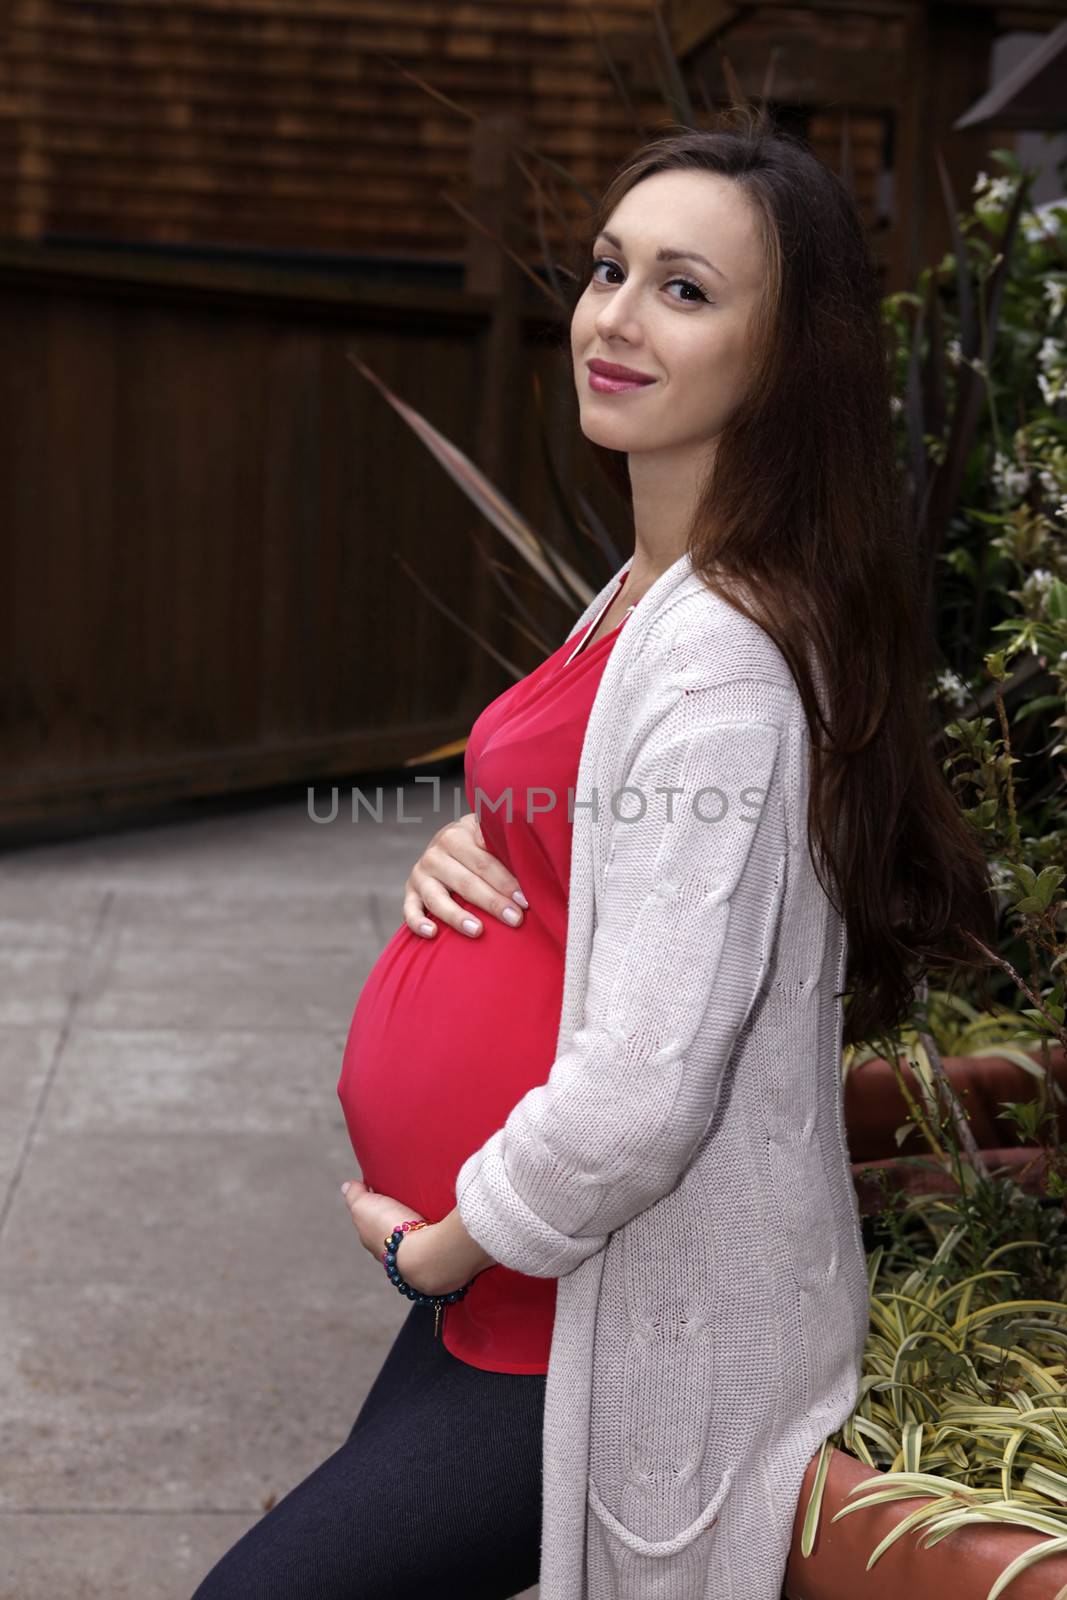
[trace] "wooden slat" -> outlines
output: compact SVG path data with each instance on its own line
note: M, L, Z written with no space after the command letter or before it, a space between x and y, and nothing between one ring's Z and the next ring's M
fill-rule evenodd
M263 151L264 159L280 159L292 147L294 160L309 142L332 143L344 136L370 137L388 153L397 143L424 147L431 159L439 147L465 150L469 145L470 123L435 111L416 89L401 97L400 110L408 115L394 130L382 124L383 114L396 112L398 95L383 84L369 86L335 103L328 114L317 113L314 98L273 100L254 92L240 99L242 116L234 116L234 88L207 84L198 94L196 120L190 127L179 127L159 99L147 90L135 91L116 74L112 80L101 78L88 85L73 78L69 83L29 75L22 88L38 97L44 127L73 127L90 138L96 128L120 127L124 132L143 130L147 138L156 134L170 138L177 148L217 134L222 152L233 137L262 140L278 119L284 120L285 138L275 151ZM546 78L539 93L540 120L551 135L588 148L588 133L605 132L605 125L629 126L624 109L586 107L574 111L567 84ZM16 117L20 108L12 104L4 109Z
M216 20L227 26L238 20L252 19L263 22L274 16L293 22L296 18L345 24L362 13L361 5L350 0L272 0L95 0L93 11L100 16L139 12L149 17L187 17L194 28ZM487 26L498 10L506 14L528 13L534 19L553 19L574 8L570 0L527 7L517 3L498 5L496 0L464 0L436 13L438 22L466 30ZM648 0L612 0L603 9L605 17L618 16L647 21ZM58 16L70 16L83 9L82 0L50 0L49 8ZM395 18L397 11L376 0L377 12ZM19 0L9 0L10 11L15 12Z
M24 16L16 0L6 37L8 49L38 54L42 47L57 55L71 53L82 43L82 52L101 57L121 49L124 56L142 65L186 48L186 59L195 60L195 49L210 44L213 53L230 54L237 66L248 70L247 45L256 44L256 67L272 59L276 70L291 73L312 67L329 75L346 67L344 54L315 60L311 53L325 46L395 50L408 61L431 48L439 58L458 58L504 47L542 54L563 44L586 54L593 37L584 14L575 5L563 6L550 22L521 10L510 16L498 8L482 8L479 26L457 27L455 13L435 1L422 25L408 11L389 8L381 17L371 14L377 9L354 0L343 25L327 28L309 26L310 18L295 9L286 27L241 25L231 12L218 18L218 26L169 28L154 17L92 15L81 17L48 9ZM624 20L612 6L601 23L608 31Z
M530 669L540 657L503 625L495 589L478 599L480 564L469 539L470 505L394 412L344 358L353 342L372 368L475 459L484 459L475 419L487 401L481 335L502 296L347 282L345 276L183 259L0 247L0 430L6 445L0 505L0 828L124 810L180 797L358 774L464 734L479 711L511 681L421 595L392 557L400 551L444 604ZM501 367L500 448L493 472L519 439L540 473L514 490L531 522L553 538L557 522L531 422L534 373L547 393L560 379L558 352L545 346L542 306L530 317L531 288L520 279L523 304L514 306L521 381ZM555 641L574 618L542 593L532 608ZM573 480L604 509L588 459Z
M160 298L166 301L194 302L205 297L221 311L243 306L320 315L343 309L384 327L411 318L411 286L385 278L369 281L355 272L329 270L313 260L298 273L276 261L208 259L197 253L181 256L151 252L115 251L89 245L58 250L37 243L0 241L0 287L20 294L33 288L80 297L103 294L120 301L124 298ZM442 327L458 338L477 329L492 309L488 300L469 291L428 283L418 288L420 327ZM531 287L527 315L533 314L530 332L543 332L546 304Z
M467 227L442 197L448 191L463 195L472 124L438 103L380 56L393 54L477 117L505 107L522 116L531 144L594 187L604 169L605 151L624 152L634 140L631 122L600 60L583 0L531 5L475 0L452 6L421 0L399 12L384 0L259 0L159 4L136 0L99 0L91 9L58 0L12 0L0 73L0 121L5 109L12 125L0 144L8 181L0 189L0 231L20 237L70 233L152 241L317 249L464 255ZM653 40L646 0L610 0L596 12L605 33ZM515 197L529 229L535 217L532 191ZM559 224L549 215L545 227L554 249L563 243ZM560 202L572 217L580 207L578 196L561 190Z

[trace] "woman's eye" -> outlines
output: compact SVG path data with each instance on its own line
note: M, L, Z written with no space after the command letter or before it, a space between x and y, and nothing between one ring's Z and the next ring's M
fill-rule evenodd
M665 287L670 287L676 284L693 292L697 300L711 303L708 296L704 292L700 285L694 281L683 277L677 277L668 281ZM596 258L593 263L593 273L595 281L604 282L604 279L595 279L596 269L601 266L606 267L613 271L621 273L622 269L614 262L608 258ZM684 303L695 303L692 299Z

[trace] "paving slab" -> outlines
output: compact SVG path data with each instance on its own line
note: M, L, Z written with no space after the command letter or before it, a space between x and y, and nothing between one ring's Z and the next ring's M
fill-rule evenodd
M374 959L402 921L401 885L427 840L454 813L455 777L435 791L403 774L383 784L384 822L346 816L353 785L340 785L336 820L314 823L305 792L102 833L6 850L0 864L0 1600L187 1600L204 1574L246 1529L343 1442L408 1308L356 1240L337 1185L357 1171L335 1091L351 1012ZM319 814L329 811L329 785L317 786Z

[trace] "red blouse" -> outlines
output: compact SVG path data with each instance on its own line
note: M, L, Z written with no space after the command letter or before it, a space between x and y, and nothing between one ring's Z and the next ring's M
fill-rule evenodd
M472 727L465 755L465 790L469 807L479 815L487 849L511 869L530 905L519 928L510 927L453 892L456 903L477 915L484 929L475 939L442 923L429 941L402 924L381 954L361 991L349 1031L337 1090L363 1181L436 1221L453 1211L458 1168L498 1129L527 1090L546 1081L555 1056L563 992L572 823L568 817L588 715L613 643L625 621L591 645L582 649L619 591L618 587L577 645L572 639L487 706ZM444 1309L441 1337L455 1357L488 1371L546 1373L555 1310L556 1280L523 1275L499 1263L478 1273L464 1299Z

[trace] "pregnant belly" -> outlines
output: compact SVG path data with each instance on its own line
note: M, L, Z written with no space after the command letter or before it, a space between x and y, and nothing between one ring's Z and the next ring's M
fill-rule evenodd
M529 914L520 929L511 929L486 916L477 940L442 925L432 941L425 941L402 924L382 952L361 991L350 1026L337 1087L351 1142L364 1181L436 1222L455 1208L455 1179L462 1162L505 1122L510 1111L529 1089L545 1081L555 1056L562 998L563 952Z

